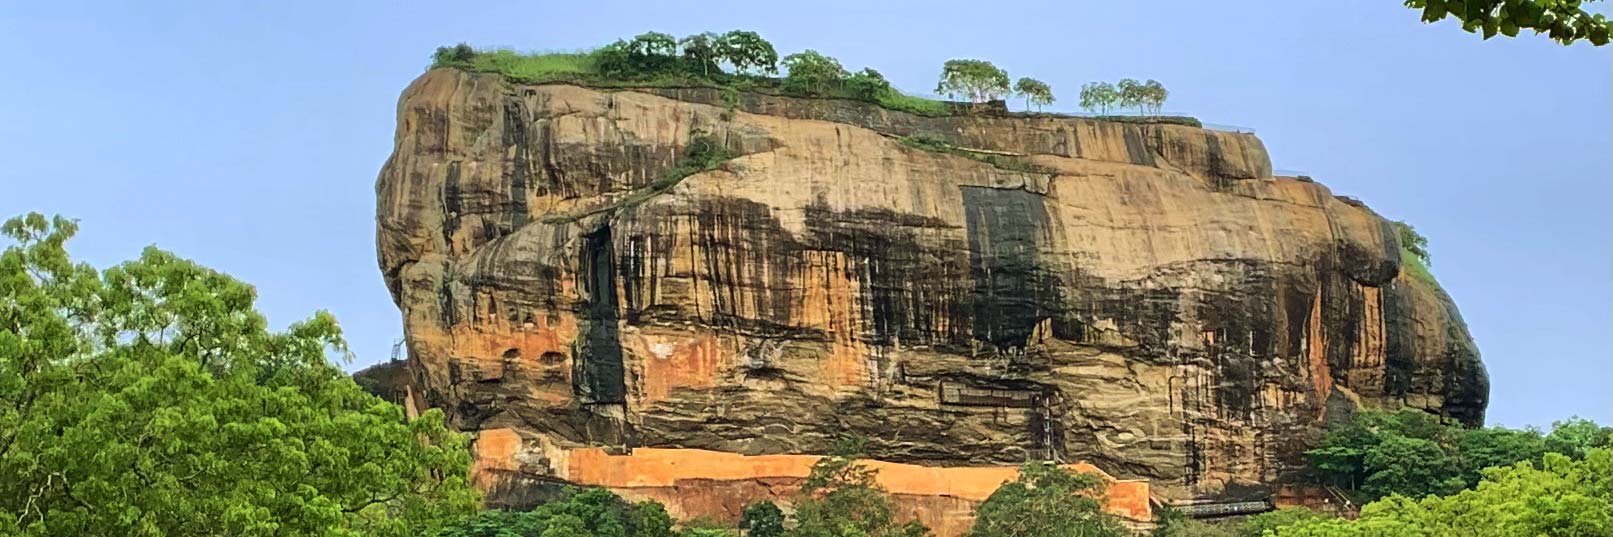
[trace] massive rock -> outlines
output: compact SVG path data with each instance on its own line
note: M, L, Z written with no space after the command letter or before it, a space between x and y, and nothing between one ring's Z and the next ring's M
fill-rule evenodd
M396 146L377 183L379 265L404 319L417 405L443 408L462 430L500 430L501 448L482 450L495 498L517 503L548 478L565 478L561 460L577 449L685 448L750 455L823 453L838 433L864 434L876 460L921 466L1002 466L1034 459L1088 462L1121 479L1146 479L1163 499L1247 497L1293 477L1324 422L1359 408L1416 407L1474 424L1482 422L1488 389L1485 371L1456 309L1436 284L1404 270L1395 226L1367 208L1304 178L1273 177L1266 150L1256 136L1186 126L999 114L920 117L861 103L699 89L600 90L568 85L514 85L494 76L437 68L414 81L399 101ZM695 131L711 133L736 157L660 191L659 184ZM941 139L961 150L932 152L902 140ZM994 166L968 154L1000 156L1022 155L1017 165Z

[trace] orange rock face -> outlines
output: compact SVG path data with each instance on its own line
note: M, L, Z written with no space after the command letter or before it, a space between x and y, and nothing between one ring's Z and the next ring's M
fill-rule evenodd
M1399 238L1385 218L1308 180L1274 177L1264 147L1255 136L1183 126L1008 115L920 117L856 102L742 94L730 106L716 89L601 90L562 85L515 86L497 77L438 69L413 82L400 99L396 147L378 179L378 251L383 275L404 317L415 401L446 410L454 426L478 432L479 473L497 501L517 505L558 480L596 483L666 501L688 515L730 516L741 498L779 497L838 434L861 434L909 513L940 528L965 528L969 507L1026 460L1085 461L1117 478L1110 509L1146 514L1145 494L1168 499L1247 498L1290 479L1326 420L1362 408L1416 408L1481 423L1489 388L1478 355L1451 300L1433 283L1402 271ZM736 156L714 169L665 182L694 133L706 133ZM996 164L903 142L923 137L995 156Z
M745 505L762 499L789 506L819 455L748 455L697 449L636 448L629 454L613 455L600 448L554 449L554 477L577 485L605 487L630 500L656 500L667 506L672 516L683 519L705 516L736 523ZM1004 483L1015 479L1018 470L1012 466L936 467L868 460L867 466L877 471L877 483L897 498L898 507L906 517L919 520L939 535L961 535L968 532L974 508ZM1073 472L1097 474L1108 483L1103 509L1127 521L1145 523L1152 520L1148 482L1144 480L1118 480L1087 462L1062 465ZM473 469L478 482L488 486L502 474L518 470L517 453L522 451L521 435L510 429L482 430L477 443L477 466Z

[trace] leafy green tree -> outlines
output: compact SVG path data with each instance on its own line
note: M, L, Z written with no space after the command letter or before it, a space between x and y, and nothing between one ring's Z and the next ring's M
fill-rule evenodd
M848 437L839 440L830 454L815 463L800 490L800 498L795 502L797 526L790 534L795 537L920 537L928 535L928 530L916 522L896 523L896 507L893 500L875 480L877 472L858 462L867 444L864 439Z
M1143 83L1140 92L1142 105L1154 116L1158 116L1169 94L1168 90L1158 81L1150 79Z
M1133 79L1126 78L1121 80L1116 84L1117 96L1117 103L1122 109L1131 108L1137 108L1141 114L1148 99L1146 92L1146 88L1140 83Z
M747 537L784 537L784 515L781 509L771 501L762 501L749 504L742 512L740 523L740 529L746 532Z
M1009 92L1009 78L1005 71L998 68L989 61L966 59L955 59L945 62L935 93L956 97L961 96L975 102L983 102L998 99Z
M627 41L619 39L615 42L595 50L590 54L596 71L603 76L616 79L627 78L637 75L638 71Z
M671 35L658 32L647 32L634 37L632 41L628 42L628 51L634 54L644 56L654 56L673 57L677 52L677 39Z
M732 65L737 73L745 74L754 71L766 74L777 73L778 54L772 44L753 31L734 30L725 33L714 42L718 57Z
M1469 33L1482 33L1484 40L1499 34L1514 38L1523 29L1531 30L1567 45L1583 40L1598 46L1605 45L1613 33L1613 25L1603 14L1590 12L1586 7L1598 0L1405 0L1404 6L1422 11L1422 20L1427 23L1437 22L1449 16L1455 17Z
M1242 537L1262 537L1268 530L1275 531L1280 528L1315 521L1331 520L1335 517L1324 513L1301 507L1286 507L1248 517L1239 525L1236 534Z
M978 507L971 537L1119 537L1129 534L1115 517L1102 511L1100 502L1107 485L1099 475L1072 472L1049 463L1030 463L1021 467L1018 478L1001 486Z
M1593 422L1576 416L1564 421L1554 422L1552 430L1544 439L1545 450L1564 454L1574 458L1583 457L1590 449L1613 446L1613 428L1599 426Z
M1394 494L1416 497L1429 494L1451 494L1478 484L1485 468L1513 465L1525 461L1539 461L1546 452L1559 452L1576 460L1593 448L1610 446L1613 429L1579 418L1556 423L1551 433L1543 437L1539 431L1528 429L1518 430L1499 427L1469 429L1422 411L1407 409L1392 413L1361 411L1348 422L1329 429L1317 447L1307 452L1312 469L1323 481L1355 492L1359 499L1368 501Z
M1613 455L1608 448L1590 448L1582 459L1576 460L1560 453L1547 453L1539 464L1528 462L1486 470L1484 478L1477 487L1446 496L1429 496L1416 501L1396 494L1364 506L1360 518L1354 521L1335 519L1305 521L1268 531L1266 535L1277 537L1340 537L1423 536L1501 537L1546 535L1572 537L1606 536L1613 532Z
M1306 452L1312 467L1323 481L1356 492L1360 499L1369 501L1391 493L1418 494L1449 492L1459 478L1459 469L1453 460L1455 447L1459 443L1461 429L1425 412L1408 409L1393 413L1366 411L1359 413L1348 422L1330 429L1323 437L1318 447Z
M847 90L857 98L870 101L875 101L885 93L891 91L891 86L881 73L871 68L866 68L861 71L853 73L846 78L844 83Z
M1385 437L1377 444L1368 448L1364 455L1363 465L1370 470L1360 489L1369 499L1395 494L1417 497L1432 494L1450 494L1465 488L1466 484L1461 478L1455 461L1441 444L1426 439L1392 435Z
M1113 84L1105 82L1093 82L1082 85L1080 95L1080 106L1090 112L1097 112L1101 114L1108 114L1110 107L1114 106L1119 100L1120 94Z
M721 72L716 63L722 58L716 44L720 39L717 35L708 32L688 36L679 41L682 50L685 63L698 68L701 76L709 76L713 71Z
M632 503L602 488L569 489L563 497L543 504L527 512L485 511L459 524L436 532L437 537L673 537L672 520L661 504L651 501Z
M1034 104L1038 110L1043 106L1052 104L1055 100L1050 86L1042 81L1026 77L1018 79L1014 86L1014 92L1025 98L1027 110Z
M613 78L627 79L651 76L675 71L679 63L678 42L672 35L656 32L649 32L636 36L630 41L620 40L594 51L592 55L595 69L600 75Z
M787 72L783 85L786 90L799 94L816 96L826 94L833 88L839 85L846 76L844 69L837 60L809 49L805 51L787 56L782 60Z
M1465 487L1473 487L1482 479L1482 471L1487 468L1499 466L1509 466L1521 461L1539 461L1547 449L1545 440L1539 431L1531 429L1518 430L1501 427L1489 427L1465 430L1460 440L1458 459L1461 469L1461 476Z
M400 407L366 393L326 357L348 352L336 321L326 312L274 332L253 305L255 294L251 286L150 246L137 259L100 271L71 259L64 245L78 230L75 221L33 214L7 221L0 230L15 243L0 253L0 535L176 535L418 535L471 514L479 497L465 482L470 459L464 437L447 429L440 411L429 411L411 423Z
M474 59L476 54L475 50L468 44L461 42L452 47L438 47L433 56L433 67L444 67L451 66L464 67L469 66Z
M1183 512L1168 505L1164 505L1155 510L1155 527L1152 533L1152 537L1239 537L1243 535L1233 525L1225 523L1209 522L1192 519ZM1259 537L1258 532L1254 537Z
M1401 221L1396 221L1392 223L1396 228L1397 233L1402 248L1412 253L1426 265L1431 265L1431 261L1427 247L1427 239L1416 231L1411 224Z

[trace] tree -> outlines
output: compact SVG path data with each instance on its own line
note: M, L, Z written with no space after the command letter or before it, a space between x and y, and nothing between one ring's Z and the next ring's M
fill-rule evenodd
M1426 265L1431 265L1431 261L1427 247L1427 239L1416 231L1410 224L1403 221L1392 222L1396 228L1398 237L1402 248L1412 253Z
M1049 85L1036 79L1028 78L1021 78L1015 83L1014 91L1026 99L1026 108L1028 109L1034 104L1039 111L1041 106L1052 104L1055 100Z
M1119 537L1128 534L1115 517L1102 511L1100 502L1107 485L1099 475L1072 472L1049 463L1029 463L1021 467L1018 478L1001 486L978 507L971 537Z
M861 438L846 437L838 440L831 454L815 463L801 487L796 506L797 526L792 535L799 537L918 537L928 535L928 530L915 521L899 525L895 519L895 503L875 481L877 472L858 462L867 443Z
M1513 38L1523 29L1533 30L1538 34L1544 34L1566 46L1584 39L1596 46L1605 45L1613 33L1613 25L1603 14L1589 12L1585 7L1597 0L1427 0L1405 0L1404 6L1422 11L1422 20L1426 23L1437 22L1451 15L1462 23L1463 29L1470 33L1482 32L1483 39L1488 39L1498 34Z
M282 331L270 331L249 285L150 246L138 258L99 272L70 258L64 245L78 230L75 221L32 214L7 221L0 230L15 243L0 253L0 535L418 535L470 514L479 498L466 481L470 459L464 437L447 429L441 411L429 411L413 422L406 421L402 409L365 392L327 359L327 352L346 356L347 348L335 319L323 311Z
M742 512L740 523L740 529L745 531L747 537L784 537L784 515L781 509L771 501L762 501L749 504Z
M1245 537L1262 537L1268 530L1275 531L1283 527L1316 521L1330 520L1336 517L1321 512L1302 507L1286 507L1248 517L1238 528L1238 535Z
M1561 453L1574 458L1582 458L1590 449L1610 447L1613 443L1613 428L1599 426L1593 422L1576 416L1564 421L1554 422L1552 430L1544 439L1544 446L1547 451Z
M951 96L963 96L974 102L983 102L997 99L1009 92L1009 77L1005 72L986 60L955 59L945 62L935 93Z
M1184 512L1169 505L1162 505L1154 510L1155 520L1155 527L1152 533L1152 537L1242 537L1242 534L1229 524L1218 524L1193 519L1188 517ZM1260 537L1257 532L1253 537Z
M1117 94L1117 100L1119 105L1122 109L1129 108L1137 108L1141 114L1143 107L1147 100L1146 90L1143 85L1132 79L1126 78L1121 80L1116 84Z
M677 40L671 35L658 32L647 32L634 37L628 44L628 49L631 53L642 56L655 56L672 57L677 53Z
M1482 479L1482 471L1487 468L1499 466L1509 466L1521 461L1539 461L1547 450L1545 440L1539 431L1531 429L1518 430L1501 427L1473 428L1463 432L1459 447L1458 459L1461 477L1465 487L1473 487Z
M1160 82L1151 79L1142 84L1141 93L1144 105L1150 109L1150 114L1154 116L1158 116L1162 109L1163 104L1167 100L1169 93Z
M1527 461L1487 470L1477 487L1446 496L1430 496L1417 500L1396 494L1364 506L1360 518L1354 521L1332 519L1304 521L1266 533L1279 537L1363 537L1387 535L1493 537L1528 535L1574 536L1605 536L1613 532L1613 456L1608 448L1591 448L1580 461L1558 453L1547 453L1539 464Z
M462 67L469 66L475 57L476 51L466 43L462 42L452 47L438 47L433 56L433 67L454 66L458 66Z
M709 76L712 71L720 71L716 64L722 58L716 45L720 38L715 34L707 32L688 36L679 41L685 62L698 67L702 76Z
M824 95L835 85L839 84L846 76L843 68L837 60L809 49L803 52L789 55L782 60L787 72L784 84L786 90L805 95Z
M891 87L888 81L876 70L869 68L849 75L845 80L845 86L852 95L860 99L871 101L877 101L880 96L886 92L891 91Z
M572 489L567 490L561 498L542 504L528 512L485 511L470 519L436 533L435 537L673 537L672 519L661 504L651 501L632 503L602 488Z
M1080 96L1080 106L1090 112L1096 111L1102 114L1108 114L1109 110L1119 99L1119 92L1112 84L1105 82L1093 82L1082 85Z
M753 70L766 74L777 73L778 55L772 44L754 32L739 30L733 30L724 34L714 42L718 57L732 65L737 73L746 74Z

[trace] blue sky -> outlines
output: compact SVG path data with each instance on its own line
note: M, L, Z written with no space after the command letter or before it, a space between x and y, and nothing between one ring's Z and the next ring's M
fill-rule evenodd
M397 95L425 66L434 47L460 41L535 50L586 48L651 29L677 34L741 28L759 31L786 53L812 48L840 59L849 68L876 67L899 87L922 94L932 88L941 62L960 57L990 59L1013 75L1048 81L1063 100L1053 108L1071 111L1081 82L1127 77L1160 79L1173 91L1166 110L1257 129L1278 168L1305 171L1340 194L1358 197L1388 217L1410 221L1430 240L1434 272L1460 305L1492 375L1491 423L1540 426L1575 413L1607 424L1613 416L1610 349L1610 184L1613 168L1609 48L1558 45L1534 35L1483 42L1451 21L1426 26L1397 0L1334 2L1075 1L1027 2L479 2L462 7L446 2L85 2L60 0L0 6L0 49L8 69L0 86L0 217L35 210L81 218L82 232L71 248L80 258L101 266L128 258L153 243L257 285L261 307L278 326L327 308L340 318L359 357L350 368L383 360L402 327L375 264L373 187L377 171L391 150Z

